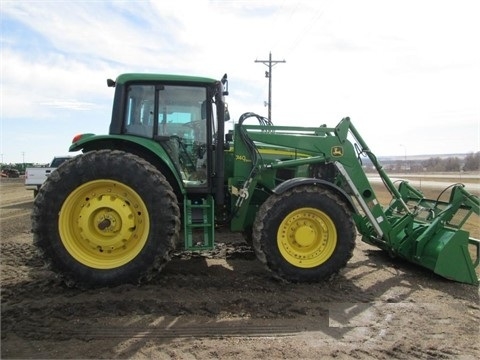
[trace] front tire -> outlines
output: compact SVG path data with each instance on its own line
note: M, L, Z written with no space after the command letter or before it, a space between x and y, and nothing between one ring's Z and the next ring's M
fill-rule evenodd
M84 287L117 285L123 283L136 283L150 278L154 270L160 270L167 262L179 233L180 216L177 200L170 185L159 171L149 163L134 155L119 151L101 150L86 153L76 157L57 169L47 180L35 199L32 217L32 224L35 245L39 248L43 256L55 271L60 274L66 283L70 285L76 284Z
M254 223L253 238L253 244L257 257L276 277L295 282L316 282L327 278L336 273L344 267L353 254L356 235L355 226L349 209L345 202L334 193L316 186L299 186L279 195L272 195L263 203L258 212Z

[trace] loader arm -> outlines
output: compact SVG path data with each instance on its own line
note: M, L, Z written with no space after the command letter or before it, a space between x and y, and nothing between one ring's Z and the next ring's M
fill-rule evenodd
M267 132L263 126L249 125L244 125L244 129L252 140L258 143L275 145L287 148L293 148L298 152L311 155L304 158L276 162L267 164L259 163L254 173L261 173L265 170L304 165L333 163L336 167L356 199L365 216L355 218L357 226L362 233L367 233L369 237L388 242L392 226L387 220L384 210L378 201L374 191L363 169L359 156L363 153L370 157L372 162L376 162L381 175L390 185L389 189L401 199L400 195L377 161L353 126L348 117L343 119L335 128L320 127L312 128L276 126L269 127ZM361 147L355 147L347 138L349 134L354 136L357 144Z

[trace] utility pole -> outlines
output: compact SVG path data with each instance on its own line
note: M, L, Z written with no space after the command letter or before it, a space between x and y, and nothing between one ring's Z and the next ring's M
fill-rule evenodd
M406 173L407 170L407 147L405 145L401 144L399 145L404 148L404 169Z
M278 63L284 63L287 61L283 60L272 60L272 56L270 51L269 55L269 59L267 60L255 60L255 63L263 63L263 64L268 66L268 71L265 72L265 77L269 79L268 100L268 118L271 122L271 108L272 102L271 98L272 90L272 67Z

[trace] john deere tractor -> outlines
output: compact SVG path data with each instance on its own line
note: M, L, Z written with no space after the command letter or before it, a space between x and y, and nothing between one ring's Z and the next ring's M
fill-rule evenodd
M82 134L74 138L69 151L83 151L56 169L41 188L35 200L32 218L35 243L51 266L67 283L85 286L108 286L146 281L166 264L173 250L200 251L215 248L215 231L220 227L244 234L253 247L258 258L276 277L295 282L316 282L336 274L351 259L358 231L363 240L396 256L425 267L448 279L478 285L475 269L479 263L479 242L461 228L471 214L479 215L480 201L461 185L452 186L449 202L425 199L422 193L405 182L394 185L349 119L344 117L335 127L274 126L268 119L253 113L244 113L235 124L232 131L225 132L225 122L231 119L224 98L229 93L226 74L221 80L189 76L132 73L120 75L115 81L108 79L107 84L115 89L109 135ZM362 155L371 160L392 196L392 202L385 208L381 205L362 167Z

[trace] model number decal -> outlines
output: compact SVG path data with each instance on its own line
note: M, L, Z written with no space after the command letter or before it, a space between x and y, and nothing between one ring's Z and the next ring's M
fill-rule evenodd
M236 155L235 158L236 161L251 162L251 160L250 159L246 159L248 158L244 155Z

